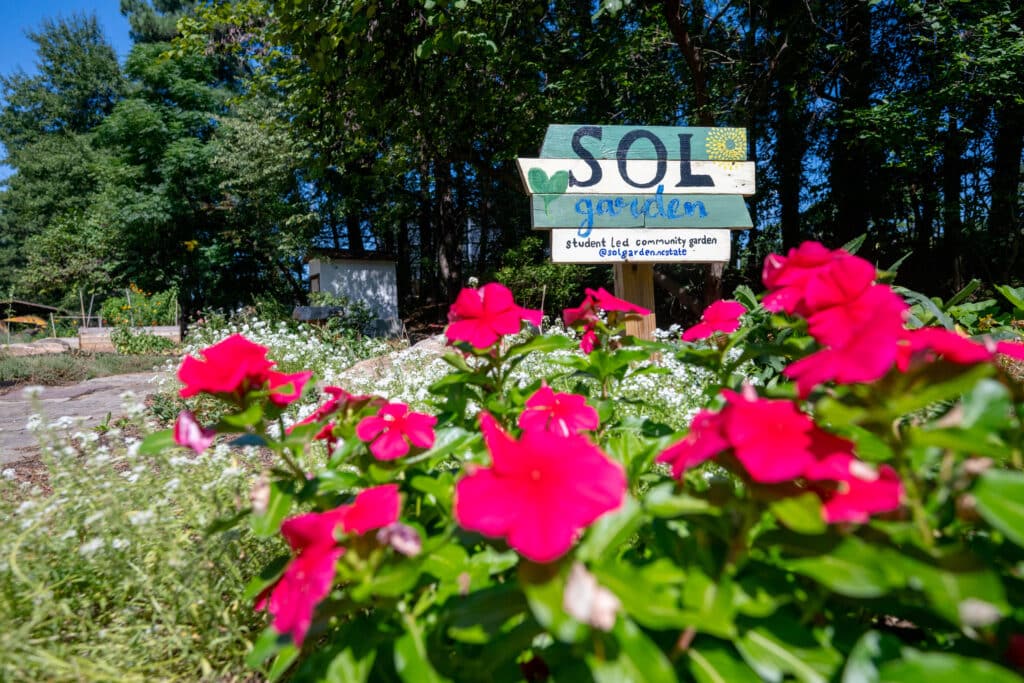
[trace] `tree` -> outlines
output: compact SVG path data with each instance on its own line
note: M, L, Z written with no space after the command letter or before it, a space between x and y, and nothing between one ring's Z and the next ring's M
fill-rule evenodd
M8 151L4 162L15 171L5 182L5 190L0 196L0 210L5 225L0 241L0 260L5 266L0 273L0 285L8 289L17 280L17 273L26 263L26 244L65 214L81 213L88 204L97 182L96 157L90 143L93 131L113 108L125 85L113 49L104 39L95 16L77 16L44 21L40 29L28 34L36 46L38 74L30 76L21 71L0 77L0 89L4 103L0 111L0 141Z

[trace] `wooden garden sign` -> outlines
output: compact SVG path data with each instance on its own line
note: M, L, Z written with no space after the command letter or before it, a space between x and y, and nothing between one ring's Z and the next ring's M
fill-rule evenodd
M533 230L550 230L553 263L610 263L615 265L615 295L653 310L653 263L672 262L705 263L729 261L731 245L730 230L753 227L743 198L755 192L755 164L747 159L746 129L733 128L647 127L576 125L549 125L538 158L518 158L519 170L531 198ZM651 340L655 326L653 314L636 323L627 323L627 333Z

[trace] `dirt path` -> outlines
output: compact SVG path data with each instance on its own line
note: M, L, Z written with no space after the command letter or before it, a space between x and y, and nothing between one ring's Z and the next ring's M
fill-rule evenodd
M36 411L35 403L39 404L44 419L51 421L66 416L76 420L83 427L92 427L102 423L110 415L112 420L124 415L123 394L131 390L141 402L147 394L157 393L159 372L150 372L108 376L89 380L73 385L54 387L44 387L35 400L22 389L16 389L0 396L0 465L12 464L38 455L39 450L35 434L26 427L29 419Z

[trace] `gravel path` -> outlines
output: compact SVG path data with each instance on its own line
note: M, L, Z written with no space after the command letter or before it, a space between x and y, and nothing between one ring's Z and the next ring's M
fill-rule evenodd
M112 420L124 415L122 394L130 390L141 400L148 394L156 393L160 372L151 372L116 375L92 379L73 385L54 387L44 387L35 399L27 395L23 389L16 389L0 396L0 465L11 464L37 456L39 451L35 435L25 427L29 419L37 410L37 403L45 419L51 421L64 416L80 419L83 427L92 427L102 423L110 413Z

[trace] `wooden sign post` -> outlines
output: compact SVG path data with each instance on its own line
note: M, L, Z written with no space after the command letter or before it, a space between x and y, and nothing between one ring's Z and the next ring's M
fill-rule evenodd
M753 227L743 197L755 192L755 166L747 158L746 129L733 128L645 127L576 125L550 125L538 158L518 158L520 173L531 197L533 229L551 230L553 262L614 264L616 296L654 311L653 262L727 263L731 252L729 230ZM652 340L655 325L653 313L642 320L627 322L627 334Z

